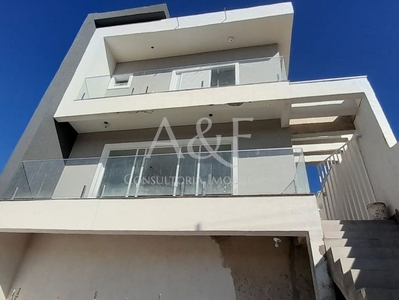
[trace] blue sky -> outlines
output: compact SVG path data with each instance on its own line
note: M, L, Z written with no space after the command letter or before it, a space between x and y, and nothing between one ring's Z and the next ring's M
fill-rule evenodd
M313 0L293 1L295 11L289 80L293 81L361 75L367 75L372 84L395 133L399 133L399 119L395 116L399 109L398 99L399 85L397 71L399 67L398 51L399 47L399 1L390 0L386 1L342 0L329 1ZM1 59L0 78L0 127L2 131L0 142L0 171L2 170L40 100L88 13L123 9L161 3L156 1L108 0L85 1L67 0L0 0L0 35L1 39L0 54ZM171 0L167 2L172 17L200 13L283 2L279 1L239 0L195 1Z

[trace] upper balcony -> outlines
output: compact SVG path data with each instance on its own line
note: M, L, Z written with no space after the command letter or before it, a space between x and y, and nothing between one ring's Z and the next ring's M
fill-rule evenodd
M174 114L190 116L180 110L183 106L198 110L198 106L218 105L220 101L227 103L240 101L248 103L255 99L241 87L261 86L266 83L285 81L288 75L293 14L292 6L289 2L250 8L174 18L150 22L100 28L96 29L71 79L54 116L57 121L70 123L78 133L104 131L104 122L112 123L112 130L121 130L151 127L160 122L157 113L148 116L157 110L178 109ZM192 120L180 120L175 125L191 124ZM140 116L143 112L146 117L145 123Z
M86 78L77 96L77 100L83 100L124 96L148 94L172 91L189 90L210 88L252 84L284 81L287 79L283 57L276 56L272 57L259 58L189 66L169 68L154 70L134 71L127 73L126 70L122 73L118 74Z

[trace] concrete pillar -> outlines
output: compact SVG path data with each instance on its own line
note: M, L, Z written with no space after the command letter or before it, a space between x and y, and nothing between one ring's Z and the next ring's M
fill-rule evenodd
M310 256L310 260L313 265L312 271L313 281L316 297L317 300L332 300L336 299L334 291L333 282L329 276L327 266L327 262L323 255L324 253L324 248L323 233L321 229L319 230L315 230L309 231L308 242L308 247Z

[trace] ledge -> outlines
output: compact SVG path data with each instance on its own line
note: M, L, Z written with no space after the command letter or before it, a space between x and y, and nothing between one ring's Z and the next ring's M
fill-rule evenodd
M103 199L83 200L21 201L0 201L0 232L51 233L133 234L182 234L191 235L244 234L249 232L253 234L270 233L284 235L295 235L314 230L319 230L321 225L315 195L308 195L282 196L186 198L160 198L127 200L121 199L107 200Z

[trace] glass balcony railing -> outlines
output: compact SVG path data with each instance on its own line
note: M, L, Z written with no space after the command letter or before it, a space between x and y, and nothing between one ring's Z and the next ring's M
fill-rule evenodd
M187 66L179 68L173 68L143 71L122 74L118 74L86 78L77 96L78 100L145 94L181 90L199 89L228 86L282 81L287 80L286 76L283 57L270 57L264 58L252 59L203 65Z
M178 154L165 153L167 149L155 148L152 154L145 150L140 149L111 151L110 156L106 158L90 158L55 160L24 161L9 187L7 194L1 198L6 199L65 199L88 198L114 198L176 196L264 195L309 193L309 188L304 159L301 149L284 148L279 149L244 150L236 151L209 151L196 147L188 152L182 151Z

